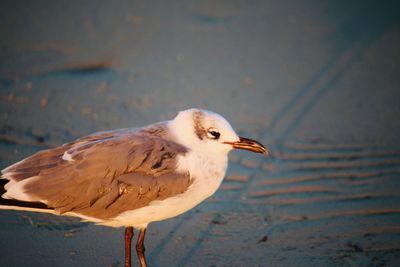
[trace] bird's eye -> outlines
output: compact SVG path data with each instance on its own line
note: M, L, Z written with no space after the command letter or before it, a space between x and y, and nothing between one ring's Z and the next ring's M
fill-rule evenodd
M220 134L217 129L213 128L209 128L211 129L208 129L208 136L210 139L214 139L215 140L219 139L220 135Z

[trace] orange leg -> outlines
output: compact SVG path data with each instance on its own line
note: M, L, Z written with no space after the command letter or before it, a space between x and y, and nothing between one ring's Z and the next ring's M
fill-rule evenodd
M147 229L141 229L139 235L138 240L137 238L136 249L137 253L141 266L142 267L147 267L147 265L145 257L145 252L144 241L146 230Z
M131 267L131 241L134 234L133 229L133 227L126 227L125 230L125 267Z

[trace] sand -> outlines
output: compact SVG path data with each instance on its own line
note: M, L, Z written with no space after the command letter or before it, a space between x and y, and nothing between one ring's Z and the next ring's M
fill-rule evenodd
M190 107L208 108L224 115L241 135L260 140L271 149L272 155L267 159L255 154L232 152L226 180L216 194L193 210L174 219L151 224L146 239L146 252L150 266L399 266L400 244L400 7L397 1L305 1L192 1L178 2L120 1L113 3L102 1L80 4L67 1L44 1L26 4L14 1L2 1L0 7L0 168L5 167L39 150L56 146L86 134L102 130L138 126L170 118L178 111ZM71 218L24 212L0 211L0 266L123 266L123 229L100 227Z

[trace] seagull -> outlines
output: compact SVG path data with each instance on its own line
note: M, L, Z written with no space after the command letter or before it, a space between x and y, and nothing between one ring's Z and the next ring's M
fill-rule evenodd
M224 178L228 164L228 153L233 149L244 149L257 153L268 154L268 150L257 141L238 136L226 119L216 113L206 110L193 108L179 112L173 120L159 122L140 128L130 128L99 132L86 136L61 146L41 151L26 158L2 170L2 195L0 201L0 209L29 211L79 217L83 220L111 227L125 227L125 267L131 267L131 243L134 228L139 231L136 246L137 256L142 267L147 267L144 244L146 229L149 223L174 217L191 209L215 193Z

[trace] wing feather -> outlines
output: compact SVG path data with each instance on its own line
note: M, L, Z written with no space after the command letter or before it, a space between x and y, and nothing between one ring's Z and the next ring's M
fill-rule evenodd
M152 135L147 132L142 132L134 130L120 130L98 133L64 145L60 147L39 152L26 159L3 170L3 178L7 179L16 184L25 179L38 176L24 186L25 194L32 196L32 200L39 200L59 213L71 212L103 220L115 217L122 212L142 207L154 200L161 200L184 192L190 186L191 182L188 174L176 172L177 156L186 153L186 148L170 140L161 137L158 130L156 135ZM63 160L64 153L68 153L72 160Z

